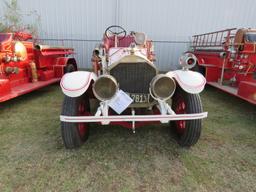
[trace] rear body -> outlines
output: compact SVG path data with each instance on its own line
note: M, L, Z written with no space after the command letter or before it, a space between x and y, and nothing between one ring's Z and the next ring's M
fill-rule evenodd
M76 62L72 55L75 51L71 48L57 47L53 47L44 45L34 44L32 37L29 33L15 32L17 33L0 33L0 102L3 102L18 96L59 81L66 71L72 71L76 70Z
M256 29L228 29L225 30L193 36L193 40L190 53L193 53L198 59L198 65L194 68L205 76L207 83L224 91L233 95L241 98L255 105L256 103Z

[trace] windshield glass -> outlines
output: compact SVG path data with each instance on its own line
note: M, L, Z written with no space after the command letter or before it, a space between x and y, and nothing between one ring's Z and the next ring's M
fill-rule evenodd
M11 34L7 34L4 33L0 34L0 42L2 42L8 40L10 38Z
M245 36L245 40L251 42L256 42L256 32L252 33L246 33Z

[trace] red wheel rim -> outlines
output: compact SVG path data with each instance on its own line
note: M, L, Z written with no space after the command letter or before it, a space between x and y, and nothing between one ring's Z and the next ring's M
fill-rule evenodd
M176 114L186 114L186 105L185 101L181 95L180 94L175 102L175 108L174 110ZM186 126L186 121L184 120L178 120L180 121L175 121L176 125L176 127L178 134L182 135L184 133Z
M88 112L86 110L86 106L85 101L81 101L78 106L78 116L87 116L88 114ZM83 138L86 134L88 130L88 127L86 123L78 123L78 129L80 137Z

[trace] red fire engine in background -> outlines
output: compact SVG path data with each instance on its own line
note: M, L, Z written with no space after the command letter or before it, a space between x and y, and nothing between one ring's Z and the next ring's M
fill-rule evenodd
M18 32L14 33L0 33L0 103L18 96L59 81L64 73L73 71L77 70L77 65L75 60L72 56L74 53L74 49L70 48L58 47L52 47L44 45L34 44L31 34L23 32Z
M193 38L190 52L194 54L199 59L195 69L205 75L208 84L220 89L231 94L239 97L253 104L256 104L256 29L238 29L234 28L192 36Z

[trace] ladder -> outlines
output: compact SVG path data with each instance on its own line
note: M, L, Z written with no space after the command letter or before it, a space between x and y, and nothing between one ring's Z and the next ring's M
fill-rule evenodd
M191 47L195 49L194 50L198 48L218 48L218 47L223 49L224 47L224 50L227 50L230 45L234 43L232 42L234 39L236 28L229 28L231 29L227 29L213 32L196 35L192 36L192 38L193 38Z

